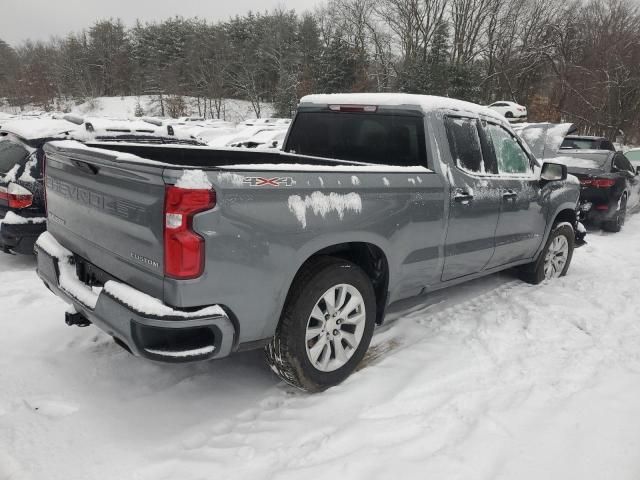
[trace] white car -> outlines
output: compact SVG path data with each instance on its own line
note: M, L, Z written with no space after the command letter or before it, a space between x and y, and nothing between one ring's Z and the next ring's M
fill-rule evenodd
M487 106L490 108L498 112L510 120L514 119L523 119L527 117L527 108L514 102L506 101L499 101Z

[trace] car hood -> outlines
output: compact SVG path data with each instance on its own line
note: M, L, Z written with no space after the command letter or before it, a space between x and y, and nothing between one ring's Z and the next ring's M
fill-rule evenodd
M534 155L540 162L553 157L559 149L566 135L576 129L575 125L571 123L562 123L558 124L550 123L531 123L514 129L519 136L525 141Z

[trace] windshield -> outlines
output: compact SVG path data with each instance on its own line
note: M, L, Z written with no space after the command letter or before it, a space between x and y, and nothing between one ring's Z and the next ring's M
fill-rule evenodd
M565 139L562 144L560 148L563 149L599 149L599 140L593 139Z
M604 156L600 155L594 155L587 158L582 157L564 156L560 156L553 159L554 162L560 163L570 167L588 169L603 169L608 158L608 155Z

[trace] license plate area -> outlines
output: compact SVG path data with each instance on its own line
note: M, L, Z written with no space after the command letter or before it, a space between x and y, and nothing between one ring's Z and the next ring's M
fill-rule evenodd
M91 287L103 287L106 282L110 280L114 280L114 278L103 270L77 255L74 255L73 260L75 267L77 278L83 283Z

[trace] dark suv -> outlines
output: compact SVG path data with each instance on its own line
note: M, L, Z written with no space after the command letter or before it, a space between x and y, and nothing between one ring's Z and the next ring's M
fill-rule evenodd
M640 199L640 177L636 169L622 153L604 150L561 150L553 161L566 165L570 174L574 175L579 179L581 186L581 193L580 197L582 218L589 223L598 225L608 231L616 232L620 231L625 221L627 209L635 206Z
M196 140L178 137L167 132L165 127L158 128L138 122L118 121L99 119L88 121L70 115L60 119L23 119L6 121L0 127L0 249L7 253L32 254L34 244L39 235L46 230L46 202L43 184L44 164L44 145L51 140L73 139L85 142L89 145L107 145L116 142L134 142L141 143L203 145Z
M45 198L42 180L43 176L43 163L44 153L42 148L48 140L70 138L70 133L80 127L76 124L62 119L45 119L41 120L14 120L6 122L0 129L0 249L8 253L12 252L26 254L32 253L34 244L38 236L46 229Z

